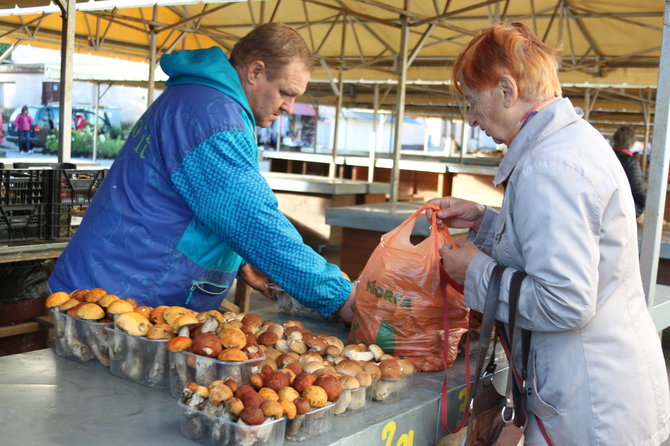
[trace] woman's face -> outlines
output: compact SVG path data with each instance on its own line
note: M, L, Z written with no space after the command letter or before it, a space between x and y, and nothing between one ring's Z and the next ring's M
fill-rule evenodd
M480 91L468 88L465 84L462 88L465 99L469 106L469 124L473 127L479 127L498 144L507 143L511 136L514 129L505 119L508 115L507 111L503 104L504 95L502 90L498 85L488 90Z

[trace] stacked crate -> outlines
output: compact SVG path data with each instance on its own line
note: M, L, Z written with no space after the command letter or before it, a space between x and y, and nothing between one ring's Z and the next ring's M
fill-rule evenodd
M0 242L9 242L35 240L47 238L46 227L46 210L49 199L47 171L43 170L13 169L0 169Z
M94 170L57 169L46 171L49 187L49 197L47 209L47 239L69 239L74 233L82 221L84 214L91 202L95 193L100 186L106 173L106 169Z

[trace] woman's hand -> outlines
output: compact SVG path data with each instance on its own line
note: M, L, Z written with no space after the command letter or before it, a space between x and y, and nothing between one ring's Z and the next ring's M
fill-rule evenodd
M464 284L468 266L474 255L481 251L471 242L461 239L456 239L455 242L456 247L449 243L442 246L439 251L444 269L450 278L459 284Z
M251 287L256 290L260 292L265 296L272 299L272 292L266 285L271 281L267 276L249 264L246 264L240 268L238 272L240 277Z
M427 203L438 205L440 209L437 214L436 223L438 227L447 226L451 228L466 228L479 230L485 210L485 206L475 202L452 197L445 197L441 198L433 199ZM426 213L428 220L431 221L433 210L428 209Z

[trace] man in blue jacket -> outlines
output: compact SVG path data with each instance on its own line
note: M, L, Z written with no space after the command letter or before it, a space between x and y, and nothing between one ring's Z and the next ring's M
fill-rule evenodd
M315 308L323 317L337 313L349 321L353 299L352 284L343 277L338 267L329 263L304 243L296 230L280 211L273 192L259 171L255 127L268 127L283 113L290 113L296 98L304 93L312 70L313 56L299 33L279 23L258 26L235 45L229 60L219 47L181 51L163 56L160 62L163 70L169 77L167 88L138 121L87 211L84 220L60 257L49 280L50 290L70 292L74 289L100 287L123 297L132 297L145 306L182 305L198 311L218 308L238 272L253 287L267 294L265 275L280 285L303 304Z

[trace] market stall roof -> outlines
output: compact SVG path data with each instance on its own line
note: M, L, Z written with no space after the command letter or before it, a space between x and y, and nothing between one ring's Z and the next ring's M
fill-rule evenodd
M91 0L77 2L75 51L145 61L149 58L151 32L157 36L157 56L181 49L218 45L228 50L255 25L271 21L289 24L299 30L319 60L309 90L312 102L334 103L338 70L343 68L344 106L371 107L374 83L393 86L397 83L402 23L405 19L409 29L408 45L411 64L407 73L407 113L458 115L463 111L449 89L450 68L456 56L476 32L486 25L500 21L521 21L533 29L550 45L563 47L563 62L560 75L566 94L586 110L591 121L607 133L614 127L627 122L643 125L645 109L653 109L657 80L664 4L657 0L508 0L304 0L226 1L163 0ZM58 5L42 0L22 0L19 7L16 1L0 1L0 42L61 48L61 12ZM394 87L387 92L382 88L381 108L392 108L396 101Z

